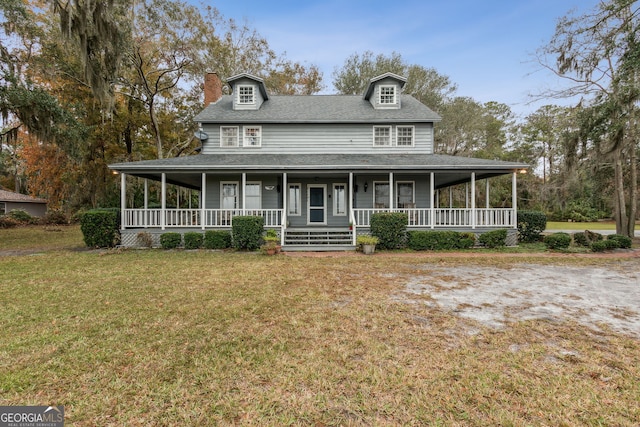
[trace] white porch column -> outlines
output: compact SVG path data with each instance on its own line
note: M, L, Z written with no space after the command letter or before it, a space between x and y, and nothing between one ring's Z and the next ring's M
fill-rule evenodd
M435 186L434 179L435 175L433 171L430 174L430 225L431 229L434 229L435 225L435 203L434 192Z
M349 223L352 224L352 244L356 246L356 225L354 220L353 207L353 200L354 196L353 191L353 172L349 172L348 183L348 189L347 193L348 197L348 213Z
M485 197L486 197L485 201L485 205L486 209L489 209L490 207L490 190L489 179L487 178L485 182Z
M206 172L202 172L201 183L200 202L201 214L201 226L202 230L205 230L206 224Z
M126 217L125 213L126 209L126 173L121 173L120 179L120 183L121 213L121 230L124 230L126 227Z
M288 208L288 177L286 172L283 172L282 177L282 195L283 193L282 200L283 200L282 207L283 212L282 213L281 238L281 245L284 245L285 239L285 231L287 227L287 223L288 219L287 220Z
M389 207L390 209L394 209L395 205L394 200L394 187L393 176L393 172L389 172L389 199L390 197L389 203ZM375 187L374 190L375 192Z
M162 173L161 176L161 229L165 231L166 225L166 173Z
M242 215L246 215L246 173L243 172L242 175Z
M514 171L512 175L512 197L513 219L512 217L513 224L513 228L517 228L517 175L517 171Z
M469 183L465 183L465 208L469 209Z
M476 199L475 201L476 191L475 172L471 172L471 212L472 216L471 219L472 229L475 229L477 220L476 215Z
M148 204L149 192L148 179L145 178L144 181L144 229L148 227L148 225L150 217L150 213L148 211Z

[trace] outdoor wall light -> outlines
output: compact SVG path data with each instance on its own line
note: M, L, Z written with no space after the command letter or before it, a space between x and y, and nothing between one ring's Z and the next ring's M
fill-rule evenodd
M365 181L364 186L364 192L367 192L368 187L368 183L369 182Z

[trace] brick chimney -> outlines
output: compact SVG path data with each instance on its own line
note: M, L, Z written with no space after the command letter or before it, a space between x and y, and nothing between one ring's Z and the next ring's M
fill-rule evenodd
M222 96L222 82L216 73L206 73L204 83L204 105L205 107L214 102L218 101Z

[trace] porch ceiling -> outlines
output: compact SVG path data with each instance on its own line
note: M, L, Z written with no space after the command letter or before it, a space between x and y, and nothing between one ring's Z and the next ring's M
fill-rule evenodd
M199 189L201 184L201 173L216 174L243 173L277 173L314 174L318 175L331 174L347 174L351 172L357 175L390 172L406 174L411 173L422 174L435 172L435 188L441 188L469 181L471 172L476 172L476 179L483 179L510 173L517 170L530 168L528 164L444 155L412 154L261 154L241 153L243 154L198 155L164 159L113 164L109 166L112 170L143 178L160 181L162 173L166 173L167 182L190 188Z

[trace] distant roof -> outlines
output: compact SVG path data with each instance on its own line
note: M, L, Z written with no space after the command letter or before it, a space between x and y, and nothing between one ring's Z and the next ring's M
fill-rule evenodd
M257 110L233 110L233 97L225 94L219 101L210 104L194 118L195 122L208 123L369 123L434 122L442 120L439 115L410 95L401 95L402 109L374 109L370 103L357 95L274 95L262 104L261 108Z
M47 203L47 200L26 195L6 190L0 188L0 202L9 202L32 203Z

